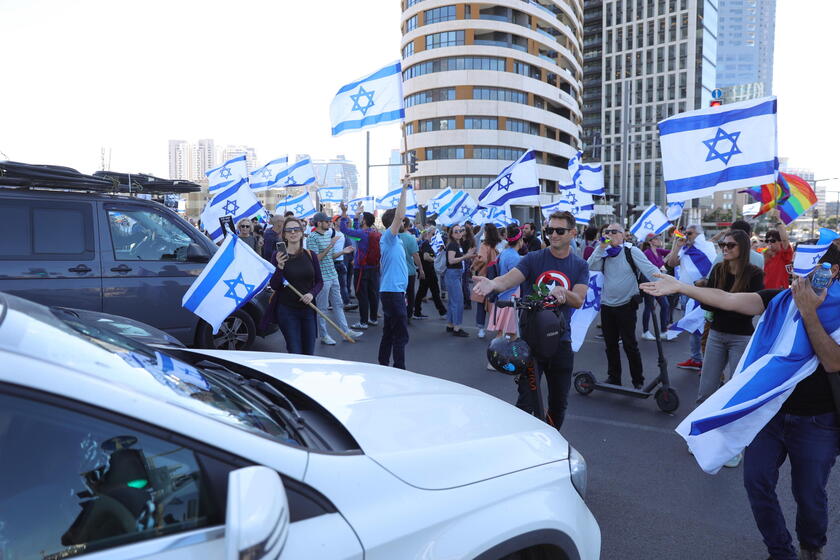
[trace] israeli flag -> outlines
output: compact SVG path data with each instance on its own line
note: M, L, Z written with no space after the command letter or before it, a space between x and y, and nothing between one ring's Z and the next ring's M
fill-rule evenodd
M241 178L237 183L217 193L207 204L201 215L201 221L209 233L210 238L214 241L221 239L224 235L218 219L225 216L232 216L234 225L244 218L250 218L265 212L261 203L250 188L247 178Z
M318 198L321 203L341 203L343 200L343 187L320 187L318 190Z
M244 179L247 183L249 176L245 154L241 155L226 162L220 166L210 170L205 173L208 179L208 190L210 193L222 190L235 184Z
M277 164L272 170L275 174L269 185L260 190L264 190L268 188L283 188L297 186L305 186L315 182L316 178L314 168L310 158L305 158L291 164Z
M451 188L448 187L443 190L437 195L428 201L427 206L427 214L438 214L441 208L449 202L457 193Z
M827 251L831 245L830 243L819 245L800 245L797 247L794 255L793 266L794 273L800 276L807 276L815 267L819 265L819 261Z
M402 187L391 190L380 198L376 199L376 208L379 210L387 210L397 207L401 195ZM415 193L413 187L408 187L406 194L406 216L412 219L415 217L418 209Z
M681 217L685 204L685 200L680 202L669 202L667 205L666 214L668 221L677 221Z
M283 216L287 211L291 211L297 218L307 219L316 213L314 204L309 193L306 192L301 195L293 197L289 195L276 204L276 213Z
M704 331L705 316L704 311L698 302L693 299L689 299L683 317L671 325L667 327L666 336L668 340L672 340L683 332L700 334Z
M512 203L535 206L539 204L540 186L537 171L535 150L528 150L517 160L502 170L494 181L489 184L478 197L478 203L482 206L504 206Z
M668 202L675 202L708 196L717 191L752 187L758 185L775 183L778 168L776 115L777 107L776 97L766 97L717 107L713 107L682 113L659 122L662 162Z
M757 434L775 415L800 381L813 373L819 364L790 290L784 290L773 299L762 316L731 380L690 413L676 429L677 433L685 439L700 467L707 473L714 474L729 460L751 443ZM840 283L834 282L829 288L825 301L817 308L817 314L822 325L836 343L840 343Z
M442 208L437 220L438 224L449 226L456 224L462 224L471 219L473 215L478 209L478 205L468 193L462 191L457 193L450 203Z
M572 208L571 204L564 198L550 204L541 206L541 212L545 220L548 220L549 216L554 213L557 212L567 211L571 212Z
M642 214L630 229L630 233L640 240L644 240L648 234L659 234L669 229L672 225L668 220L667 216L660 210L656 204L651 204Z
M250 178L251 188L255 191L264 191L274 186L277 182L277 177L280 172L288 167L288 157L281 157L268 163L259 169L251 173Z
M228 235L218 250L184 295L182 301L182 306L199 316L213 327L213 332L217 333L224 319L244 305L261 291L269 281L275 270L274 266L261 257L235 235Z
M680 251L680 272L679 281L686 283L693 284L698 280L702 278L706 278L711 270L714 261L717 255L714 245L705 239L705 235L701 234L696 236L692 245L683 247Z
M590 271L588 288L585 301L582 307L573 311L570 321L570 333L573 352L577 352L581 347L591 324L600 311L604 277L601 272L594 271Z
M481 226L488 224L492 224L498 227L505 226L513 223L513 219L509 213L509 207L502 208L496 207L491 207L487 208L478 208L471 217L471 221L476 225Z
M442 235L440 231L441 230L437 230L432 238L431 242L431 246L435 254L437 254L444 249L444 244Z
M572 177L573 182L580 191L595 196L605 196L603 165L586 165L582 163L583 154L579 150L576 155L569 160L568 169Z
M348 207L353 213L360 212L366 212L373 213L376 208L376 198L372 196L367 196L365 197L359 197L348 201Z
M341 87L331 103L330 112L333 136L339 135L345 132L369 128L402 120L405 114L402 84L401 63L397 61L369 75Z
M580 191L574 184L570 186L563 187L559 193L563 198L566 208L563 208L563 204L559 205L557 210L561 211L566 210L570 211L574 216L578 224L588 225L594 213L594 200L591 194Z

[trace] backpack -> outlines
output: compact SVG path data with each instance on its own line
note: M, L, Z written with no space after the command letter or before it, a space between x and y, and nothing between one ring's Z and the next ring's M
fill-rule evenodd
M381 233L373 229L370 229L368 235L368 242L367 251L362 259L360 264L366 267L379 267L381 255L380 250L380 245Z
M519 325L521 338L528 344L534 357L541 361L549 361L555 356L561 340L567 329L565 318L559 307L545 309L539 308L523 311L520 316Z
M484 274L488 280L492 280L499 276L499 268L498 257L488 263L485 269ZM485 298L492 303L498 299L498 292L493 292Z
M444 274L446 270L447 266L447 258L446 249L440 251L435 255L434 264L435 272L440 275Z

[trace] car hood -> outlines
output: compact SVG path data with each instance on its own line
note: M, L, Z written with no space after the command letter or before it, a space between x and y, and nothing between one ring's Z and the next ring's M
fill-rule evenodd
M341 421L360 445L365 454L406 483L422 489L444 489L468 484L554 461L568 458L568 444L555 429L501 400L463 385L388 367L316 357L258 352L208 351L199 352L244 365L270 375L309 395Z

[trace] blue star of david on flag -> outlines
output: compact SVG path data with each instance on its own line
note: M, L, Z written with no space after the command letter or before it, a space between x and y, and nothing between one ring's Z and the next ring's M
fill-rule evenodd
M645 221L643 228L650 230L654 230L654 224L649 220Z
M236 215L237 211L239 210L239 206L236 200L230 199L224 204L223 209L226 215Z
M296 215L302 215L305 209L302 205L298 205L294 207L294 211Z
M242 272L234 279L224 280L222 281L228 286L228 290L223 296L234 300L238 306L247 300L255 288L255 285L244 282ZM241 297L237 292L237 286L242 286L245 290L245 294Z
M230 177L232 173L230 169L226 167L225 167L219 171L219 175L224 178L228 178Z
M512 173L508 173L498 178L495 182L490 185L490 189L495 186L499 191L503 191L507 192L513 184L511 177Z
M706 157L706 161L711 161L719 158L724 164L728 165L729 161L734 155L742 153L737 144L738 137L740 136L741 132L726 133L722 128L718 128L713 138L702 142L710 150ZM724 152L718 150L717 146L720 141L727 141L731 143L729 150Z
M266 167L261 170L260 174L263 178L267 179L271 179L273 174L271 170L267 167Z
M471 208L470 208L467 206L462 206L461 211L461 213L463 216L467 216L471 214Z
M592 308L599 312L601 306L600 303L601 296L600 296L602 288L598 286L597 277L591 277L588 285L589 289L582 309L587 309Z
M349 96L353 101L352 110L356 110L361 111L363 115L366 115L367 111L374 106L373 96L376 91L366 91L363 86L359 86L359 89L357 93ZM366 98L367 100L366 104L363 107L360 103L361 98Z
M570 189L566 195L567 200L570 205L574 206L578 203L577 197L574 191Z
M291 185L295 184L295 180L293 176L291 175L289 175L285 182L286 185Z

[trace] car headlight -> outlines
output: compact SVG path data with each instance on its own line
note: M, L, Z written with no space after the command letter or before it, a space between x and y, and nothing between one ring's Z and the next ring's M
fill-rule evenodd
M588 475L586 462L584 458L575 448L569 445L569 463L571 478L571 482L582 498L585 499L587 488Z

